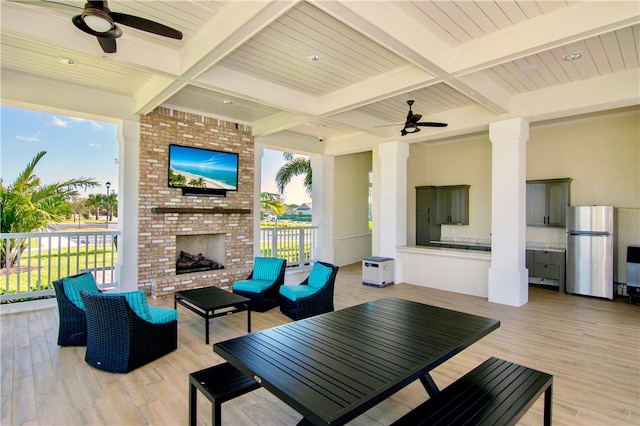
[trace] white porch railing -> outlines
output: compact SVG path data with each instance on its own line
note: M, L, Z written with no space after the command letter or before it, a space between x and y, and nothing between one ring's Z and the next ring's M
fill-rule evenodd
M104 289L117 287L114 274L114 269L117 259L117 237L120 231L79 231L77 232L64 232L4 233L0 234L0 250L8 255L3 257L0 272L0 297L2 301L32 298L55 295L51 281L86 271L92 271L99 288ZM11 259L16 259L12 266ZM21 245L24 250L18 250Z
M8 248L8 256L4 256L0 276L0 301L6 301L35 298L55 295L52 281L86 271L92 271L99 288L103 289L118 288L114 272L117 259L117 241L120 231L75 231L66 232L0 233L0 249ZM298 227L260 227L260 252L262 256L286 258L288 267L304 268L317 259L315 253L318 227L308 226ZM17 257L16 262L10 267L12 257ZM24 243L24 251L16 249Z
M287 267L298 267L303 268L316 260L316 244L318 227L314 226L302 226L298 227L260 227L260 252L262 256L283 258L287 260Z

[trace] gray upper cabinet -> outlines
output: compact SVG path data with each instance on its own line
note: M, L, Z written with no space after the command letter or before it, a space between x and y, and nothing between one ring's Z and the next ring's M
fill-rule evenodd
M440 239L440 228L436 223L435 219L436 215L436 187L431 186L416 187L416 245L429 245L431 241L436 241Z
M469 225L469 185L456 185L454 186L442 186L436 187L437 207L436 224L446 224Z
M564 179L556 179L527 181L527 226L566 227L566 208L569 204L570 200L570 183L572 179L566 178Z

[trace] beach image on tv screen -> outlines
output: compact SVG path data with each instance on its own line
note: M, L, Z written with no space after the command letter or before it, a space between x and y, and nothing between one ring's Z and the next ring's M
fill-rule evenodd
M236 154L170 145L169 186L180 187L211 188L217 189L237 190L237 176L238 158Z

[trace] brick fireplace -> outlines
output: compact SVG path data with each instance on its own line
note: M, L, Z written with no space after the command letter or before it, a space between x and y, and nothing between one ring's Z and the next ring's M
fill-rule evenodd
M179 291L197 287L216 286L220 287L231 286L235 280L246 278L251 271L253 256L253 181L254 142L250 127L213 118L164 108L159 108L140 118L139 229L138 276L140 287L153 297L164 297ZM237 192L228 192L225 198L193 195L183 195L180 189L168 187L168 148L170 144L174 144L239 153L239 188ZM176 274L176 261L181 251L195 251L223 265L223 269Z

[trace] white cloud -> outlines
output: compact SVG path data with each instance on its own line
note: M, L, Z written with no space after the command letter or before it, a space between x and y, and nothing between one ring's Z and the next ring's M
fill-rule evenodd
M104 128L102 124L96 121L90 121L91 129L97 131L97 130L101 130Z
M40 140L40 138L38 134L30 134L32 135L25 136L21 135L17 135L16 138L18 140L24 141L30 143L35 142L39 142Z
M54 116L52 119L51 124L58 127L68 127L69 123L68 121L58 117Z
M95 143L89 143L89 146L95 148L101 148L102 146L102 145Z

